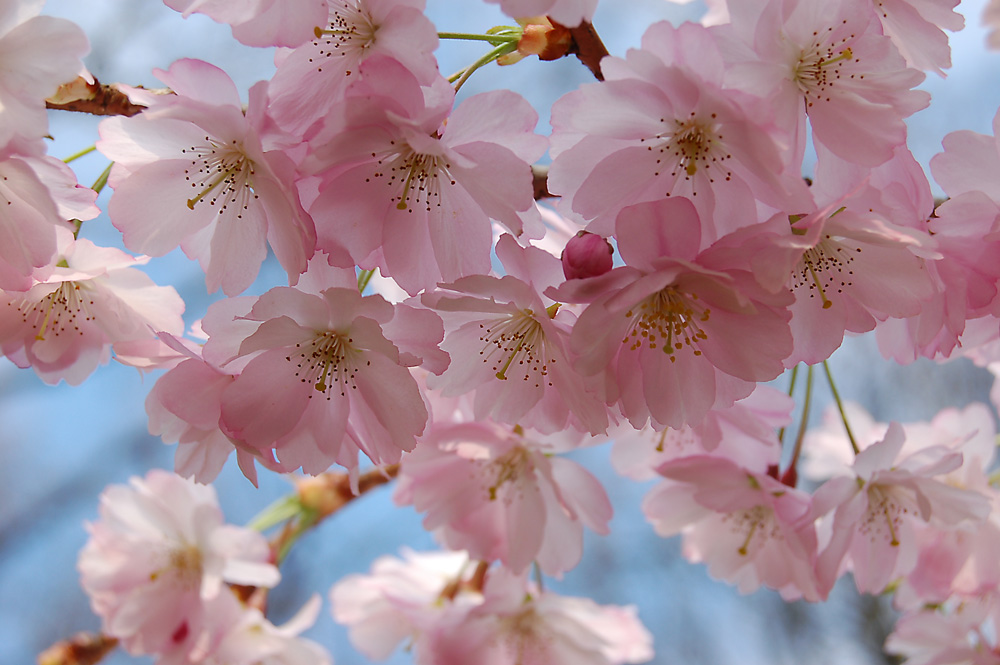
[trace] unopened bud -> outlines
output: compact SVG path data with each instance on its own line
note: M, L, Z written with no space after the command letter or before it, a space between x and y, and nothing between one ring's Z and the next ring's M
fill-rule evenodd
M598 276L610 271L613 265L613 249L606 239L599 235L584 231L579 231L567 244L561 256L561 260L564 274L567 279L577 279Z

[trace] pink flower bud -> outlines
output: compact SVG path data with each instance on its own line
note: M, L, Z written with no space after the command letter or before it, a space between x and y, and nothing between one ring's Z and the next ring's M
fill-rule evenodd
M577 279L601 275L611 270L613 262L613 249L604 237L585 231L580 231L577 235L570 239L561 256L564 275L568 279Z

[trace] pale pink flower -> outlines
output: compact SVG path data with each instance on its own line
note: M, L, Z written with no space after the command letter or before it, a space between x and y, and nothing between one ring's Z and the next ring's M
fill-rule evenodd
M710 454L730 460L755 473L765 473L779 462L781 449L777 436L777 430L790 424L794 402L787 394L765 385L758 385L751 395L724 409L712 409L701 423L677 428L667 428L657 431L650 427L637 430L626 424L611 431L608 436L614 439L611 460L617 472L635 480L647 480L657 476L655 469L671 459L696 455Z
M892 40L903 56L911 66L921 70L932 71L944 77L943 70L951 67L951 53L947 35L943 30L958 31L964 28L964 17L954 10L961 0L868 0L882 24L883 30Z
M508 274L500 278L483 275L465 277L422 296L423 304L437 311L445 321L446 333L441 348L452 356L452 363L440 378L429 378L428 386L450 396L475 391L474 407L477 419L488 418L511 425L519 424L549 433L565 429L568 423L596 434L605 431L608 421L605 407L584 389L582 378L572 369L569 352L569 336L575 317L540 293L561 281L558 259L536 247L522 248L510 235L504 234L496 244L496 253Z
M295 168L288 155L267 145L264 89L258 86L251 91L249 108L245 113L235 85L222 70L198 60L179 60L167 71L157 70L157 76L172 88L176 95L155 95L139 91L133 94L149 108L138 116L110 118L101 123L98 148L115 163L108 183L116 190L109 204L109 214L130 249L159 257L180 245L187 255L198 260L206 273L206 286L211 293L220 288L228 295L238 295L254 281L270 244L293 284L315 250L315 229L299 202L293 184Z
M996 50L1000 50L1000 1L996 0L990 0L983 9L981 20L981 24L991 30L987 38L987 44L989 48Z
M335 584L330 591L333 616L336 622L348 627L351 644L369 658L384 661L404 640L417 641L424 630L430 629L456 606L461 607L480 602L479 596L461 589L474 568L466 552L417 552L403 548L402 559L391 556L380 557L372 564L370 573L348 575ZM455 595L447 600L448 588L454 589Z
M33 140L47 135L46 98L55 94L59 86L72 80L85 72L81 59L89 50L87 38L79 27L65 19L40 15L45 0L10 0L0 3L0 62L4 62L0 74L0 146L5 146L16 134Z
M280 52L276 58L277 70L268 86L269 112L281 126L300 135L317 120L325 116L333 105L341 102L347 86L361 77L361 63L372 57L390 57L405 66L422 85L430 85L439 74L434 53L438 45L437 29L424 14L425 0L327 0L323 16L313 24L318 32L310 37L311 41L290 52Z
M31 366L45 382L54 384L62 380L77 386L92 373L98 365L108 361L115 343L152 340L160 330L179 335L183 329L181 317L185 305L172 287L157 287L147 275L134 267L146 263L148 257L135 258L117 249L97 247L87 239L75 239L68 229L58 228L58 253L51 265L39 270L33 285L25 292L0 292L0 350L19 367Z
M642 50L630 50L625 60L609 57L601 62L606 81L585 86L562 97L552 108L552 164L548 180L549 191L564 197L563 204L592 222L589 230L608 235L621 209L628 205L670 197L686 197L694 203L705 225L703 247L736 228L756 223L757 200L782 210L798 210L808 203L808 192L799 174L788 169L781 156L788 137L762 111L760 99L723 87L724 63L712 34L703 27L688 23L677 28L657 22L644 33Z
M233 594L222 594L211 605L211 612L206 616L212 640L199 643L188 653L179 650L165 654L156 660L156 665L332 665L332 659L322 646L310 640L299 637L300 633L313 625L322 605L319 596L315 595L287 622L278 628L265 618L258 608L244 607Z
M432 87L422 87L412 73L393 60L370 57L362 66L363 79L350 87L347 98L326 116L323 128L311 140L310 169L323 172L318 198L309 206L319 232L319 248L334 254L345 248L352 261L366 268L379 267L410 294L463 276L488 273L492 232L490 219L495 219L516 235L523 233L525 220L538 224L527 229L529 237L541 229L533 198L531 164L544 153L545 139L533 133L538 115L523 98L509 91L495 91L470 97L451 112L454 92L442 77Z
M995 590L979 597L965 598L956 598L940 607L923 608L903 615L885 642L886 652L904 657L906 665L1000 665L1000 644L997 639L1000 634L1000 604Z
M871 167L891 159L895 147L906 144L905 117L927 106L931 97L927 92L910 90L925 78L922 72L906 68L906 63L883 32L874 12L859 11L857 0L839 0L820 3L773 0L762 7L755 7L756 16L732 24L731 36L747 43L749 61L737 60L726 75L733 86L769 100L783 125L796 128L796 159L801 159L806 133L804 122L808 115L813 139L844 159Z
M522 572L535 560L546 574L558 575L576 566L582 554L584 526L604 535L613 510L600 482L576 462L557 455L579 445L580 436L563 435L562 441L516 427L512 430L487 421L452 424L435 423L416 449L403 457L394 501L402 505L412 504L417 511L426 512L424 527L433 531L450 549L467 549L472 557L492 561L498 559L513 571Z
M202 483L209 483L215 479L235 448L240 469L252 483L257 484L256 460L275 471L286 471L274 459L272 451L261 452L226 434L220 425L223 393L237 377L203 359L199 349L192 349L168 335L161 334L161 339L167 340L171 347L181 351L181 362L158 378L145 401L149 433L162 438L165 443L178 443L175 458L175 473Z
M389 303L380 296L360 296L352 273L339 284L317 294L290 287L276 287L253 301L252 307L238 318L230 308L204 323L209 336L204 357L239 375L222 393L222 431L268 457L273 448L282 466L316 475L336 463L355 469L359 447L377 464L398 462L402 451L412 449L428 418L420 393L408 368L422 365L439 373L447 364L447 356L435 346L444 336L440 319L430 311Z
M487 2L501 5L501 10L509 16L517 19L541 16L545 16L567 27L576 27L582 22L589 22L592 18L597 6L597 0L487 0Z
M369 575L352 575L336 584L331 593L336 621L349 626L352 643L368 657L380 660L387 658L399 643L407 639L418 663L501 665L514 662L524 665L614 665L645 662L653 657L651 636L639 621L633 606L600 606L588 599L567 597L543 590L501 567L473 566L465 553L416 553L404 550L404 560L386 556L375 562Z
M617 404L634 427L641 428L650 420L656 429L697 424L714 408L725 408L751 393L756 382L771 380L784 370L783 360L791 352L791 336L787 322L791 294L786 290L770 291L760 286L744 261L755 252L745 250L733 252L727 247L697 252L703 228L693 205L686 199L673 198L625 208L617 219L618 248L627 265L587 280L570 280L551 295L567 302L590 302L573 327L570 346L577 355L575 366L582 375L593 378L607 404Z
M246 45L262 47L271 46L295 47L312 39L314 27L322 24L327 15L327 0L163 0L167 6L182 13L185 19L193 13L205 14L217 22L230 24L234 38Z
M669 460L657 469L667 479L652 490L643 501L643 512L661 537L684 533L683 549L685 557L694 562L706 562L710 576L736 585L742 593L750 593L763 585L776 590L787 600L802 598L815 602L826 596L819 588L814 571L817 549L817 542L809 495L781 483L769 475L752 472L727 459L700 455Z
M817 516L833 511L829 539L819 557L817 569L822 589L829 589L845 569L853 570L856 585L861 592L878 593L896 578L910 572L916 564L915 528L919 521L939 529L954 529L960 525L982 522L990 512L989 501L981 493L956 488L937 479L961 466L962 454L943 446L926 448L904 457L900 455L904 442L904 431L898 423L891 423L883 440L870 446L857 455L852 466L852 475L837 477L821 486L813 496Z
M224 523L214 489L156 469L142 478L132 478L129 486L111 485L101 494L100 519L88 526L91 538L80 553L79 564L83 586L90 597L93 609L102 619L104 632L121 640L130 653L166 653L180 649L186 653L215 638L210 609L230 592L223 586L227 583L272 587L280 580L278 571L270 562L270 548L261 533Z
M501 568L488 571L481 604L472 607L460 622L439 628L424 638L418 648L424 662L445 663L479 663L483 665L501 665L512 663L523 665L617 665L645 662L653 658L652 637L639 620L634 606L599 605L590 599L562 596L539 588Z

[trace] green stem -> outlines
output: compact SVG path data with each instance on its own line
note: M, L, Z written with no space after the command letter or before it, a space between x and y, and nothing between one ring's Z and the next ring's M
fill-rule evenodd
M114 163L112 161L104 170L95 181L91 188L92 189L99 194L103 189L106 186L111 169Z
M247 525L248 528L258 531L263 531L291 518L299 514L303 509L297 495L293 494L281 498L277 500L254 517Z
M792 369L792 370L788 392L789 398L793 395L796 383L799 366L797 363ZM779 442L783 444L784 435L787 428L783 427L779 431Z
M96 145L92 145L62 160L64 163L68 164L96 150Z
M480 58L462 72L457 81L448 80L455 83L455 90L457 93L475 71L502 56L515 51L517 46L516 41L498 46Z
M439 32L438 35L439 39L467 40L474 41L486 41L496 45L501 42L510 42L514 43L518 42L521 36L520 34L479 34L461 33Z
M838 409L853 451L855 455L859 454L860 450L849 425L844 407L830 370L828 362L824 360L823 365L828 381L830 388Z
M794 444L792 456L788 466L788 468L792 469L796 468L797 464L808 425L808 421L811 409L811 405L813 382L813 366L809 366L807 370L806 385L806 391L802 409L802 415L798 433Z
M375 272L373 268L372 270L361 270L358 275L358 287L359 293L363 294Z

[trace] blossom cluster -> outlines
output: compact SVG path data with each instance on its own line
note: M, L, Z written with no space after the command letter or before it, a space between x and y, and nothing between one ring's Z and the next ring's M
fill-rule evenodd
M907 118L931 102L917 84L951 66L946 31L963 27L954 1L754 0L716 7L709 25L654 23L624 56L605 56L594 68L600 79L565 94L551 107L552 136L535 133L539 113L513 90L459 95L474 66L448 79L437 68L439 37L420 0L286 0L235 2L165 1L178 12L207 14L247 45L278 47L275 75L242 95L222 68L187 58L155 72L170 92L124 89L140 113L103 120L96 149L110 160L108 215L133 256L77 237L99 210L65 164L44 155L44 100L84 72L85 37L67 21L36 16L41 2L7 2L0 15L0 51L25 58L16 80L0 71L0 188L8 207L0 222L0 351L47 382L79 383L109 358L161 373L146 401L150 432L177 446L176 473L211 483L234 450L242 472L255 484L259 469L319 475L338 464L356 485L362 465L399 469L394 502L414 507L449 554L377 562L371 576L350 578L334 588L334 614L365 654L382 658L407 637L421 662L641 663L653 654L633 611L556 597L525 581L529 569L559 577L580 562L584 530L607 534L612 507L604 489L571 453L613 439L615 468L631 478L660 478L642 508L658 535L683 535L684 556L747 593L766 585L788 599L822 600L848 571L862 593L892 591L905 616L888 647L920 663L976 638L994 651L1000 577L993 560L997 492L989 478L996 425L978 406L919 425L877 424L861 412L803 436L786 452L779 430L792 422L793 402L765 385L796 366L824 363L849 334L874 332L885 357L901 362L967 356L1000 367L1000 111L991 137L962 130L948 135L930 170L949 200L935 207L929 180L907 148ZM163 663L210 662L317 662L314 647L297 640L299 625L277 629L223 584L269 587L278 581L257 534L223 529L209 491L164 474L108 491L79 566L96 612L132 653L156 653ZM499 0L518 24L489 32L496 55L551 55L594 16L595 0ZM178 248L204 269L206 289L223 293L185 339L180 298L133 267ZM259 296L244 295L271 251L288 278ZM537 162L549 151L545 189L554 206L539 206ZM806 153L818 156L811 178L803 178ZM376 273L388 287L375 294L366 287Z

